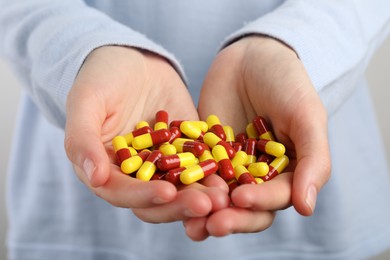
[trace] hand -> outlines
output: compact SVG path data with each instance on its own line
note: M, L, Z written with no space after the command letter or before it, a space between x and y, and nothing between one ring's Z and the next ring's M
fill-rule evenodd
M131 208L138 217L145 221L157 223L162 222L169 222L191 217L205 216L211 211L225 206L228 202L226 192L216 188L208 188L198 185L178 191L173 185L165 181L144 182L121 173L120 168L114 164L115 158L111 143L115 135L123 135L132 131L137 123L142 120L153 121L156 112L161 109L167 110L170 116L175 119L187 119L196 120L198 115L186 88L178 74L164 58L147 52L142 52L131 48L115 46L108 46L96 49L89 55L83 65L67 98L67 119L65 133L65 146L67 154L72 163L79 178L98 196L112 204L119 207ZM218 180L209 182L218 187Z
M186 221L185 225L188 235L195 240L205 239L209 235L220 236L240 232L255 232L263 230L271 225L275 215L274 211L293 205L300 214L307 216L313 214L317 195L330 176L330 159L327 136L327 114L302 64L294 51L280 42L270 38L258 36L249 36L238 41L227 47L219 53L211 67L203 85L198 108L200 117L204 119L211 113L218 115L223 123L232 126L236 133L245 131L245 126L257 115L263 115L271 124L276 138L286 146L291 162L288 170L268 183L260 185L243 185L234 190L231 197L234 207L220 210L209 217Z

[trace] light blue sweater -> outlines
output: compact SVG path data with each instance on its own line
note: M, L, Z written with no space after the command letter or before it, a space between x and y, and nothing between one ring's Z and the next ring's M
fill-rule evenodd
M172 0L167 1L41 0L0 0L0 51L13 69L24 89L23 98L10 164L8 183L8 210L10 226L7 242L11 259L69 260L108 259L284 259L365 259L390 247L390 183L384 152L364 76L366 66L373 52L388 34L390 27L390 2L386 0L344 0L324 1L295 0L286 1L274 0L254 1L214 0L205 2ZM295 49L304 65L329 114L329 132L333 167L331 180L320 193L315 214L311 217L302 217L292 208L279 212L272 227L261 233L232 235L224 238L210 238L203 242L193 242L186 237L181 223L153 225L141 222L129 210L116 208L95 196L77 179L65 154L63 146L66 96L85 57L94 49L103 45L119 44L150 50L168 58L185 79L196 102L206 71L218 50L233 40L251 33L265 34L280 39Z

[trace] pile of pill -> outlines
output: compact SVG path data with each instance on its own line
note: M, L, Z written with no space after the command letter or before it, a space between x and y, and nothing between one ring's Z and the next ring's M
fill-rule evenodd
M175 185L183 184L188 185L198 181L212 174L217 174L228 183L230 191L242 184L256 184L270 180L282 172L289 163L289 159L285 154L285 146L275 140L274 136L266 120L260 116L256 116L246 127L245 133L234 134L233 129L229 126L223 126L216 115L209 115L205 121L197 121L175 120L168 123L168 112L161 110L156 113L153 129L147 122L143 121L138 123L135 130L123 136L117 136L111 141L118 160L118 165L123 173L130 175L134 174L137 179L147 181L156 179L169 181Z

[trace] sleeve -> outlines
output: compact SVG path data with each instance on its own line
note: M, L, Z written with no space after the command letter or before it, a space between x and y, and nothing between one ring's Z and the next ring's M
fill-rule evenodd
M321 1L301 0L288 0L273 11L249 23L228 37L224 43L224 46L246 35L255 34L267 35L285 43L295 50L306 69L313 84L320 96L330 115L340 106L353 90L356 83L364 74L370 58L376 49L386 38L390 29L390 1L386 0L325 0Z
M9 62L17 77L21 80L21 84L28 92L30 96L47 118L56 125L63 128L65 124L65 106L67 94L83 62L89 53L96 48L106 45L119 45L136 47L156 53L168 59L184 79L184 74L178 62L173 56L160 46L156 44L143 35L115 21L101 12L88 6L81 0L0 0L0 53Z

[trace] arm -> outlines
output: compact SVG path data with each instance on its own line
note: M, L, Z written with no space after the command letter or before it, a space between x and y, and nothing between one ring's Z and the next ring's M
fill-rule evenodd
M182 79L178 73L179 65L168 52L139 33L118 23L100 12L87 6L81 1L38 0L34 1L9 1L3 0L0 7L1 41L3 53L23 80L23 84L36 104L49 120L65 130L65 148L78 177L97 195L115 206L131 208L140 219L150 222L169 222L191 217L204 216L217 207L213 203L213 197L222 197L222 204L228 204L226 192L213 189L208 194L208 190L201 187L179 191L167 181L145 182L130 178L121 173L119 167L114 164L115 156L112 151L111 141L114 136L130 132L139 120L151 120L158 109L166 109L173 118L182 118L197 119L198 115ZM175 93L179 99L179 103L170 102L171 93Z
M314 213L317 195L330 177L331 166L327 135L327 117L340 106L353 90L357 79L362 74L372 52L385 37L389 29L390 6L386 1L312 1L287 1L272 12L254 21L228 37L224 48L217 56L211 67L204 83L198 108L202 119L211 112L218 114L225 123L234 126L237 131L242 131L247 123L257 115L262 115L270 120L278 140L285 144L292 163L287 172L263 185L239 187L233 191L231 198L237 210L233 215L228 208L215 213L201 223L190 220L186 226L189 236L195 239L203 239L209 235L224 235L237 232L251 232L260 231L270 226L273 218L272 212L293 205L300 214L308 216ZM218 93L227 93L216 100L211 98ZM243 225L235 223L244 223L243 218L253 225Z

